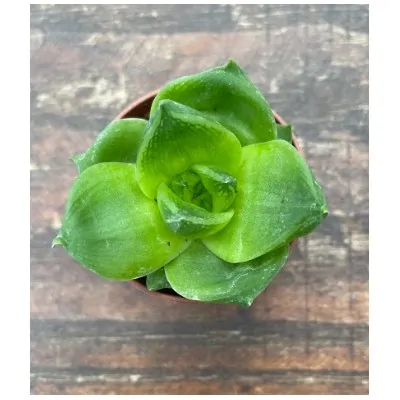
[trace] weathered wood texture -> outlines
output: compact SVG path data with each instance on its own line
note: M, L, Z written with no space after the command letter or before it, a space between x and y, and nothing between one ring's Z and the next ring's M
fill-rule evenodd
M368 114L368 6L184 5L34 5L31 11L31 392L38 394L328 394L368 394ZM294 126L310 164L325 189L331 214L316 231L301 241L290 257L289 263L263 295L248 310L230 306L165 303L132 289L128 283L121 284L105 281L79 267L60 249L50 250L50 243L60 225L68 190L76 173L68 157L87 148L101 129L129 102L177 76L198 71L224 62L230 56L243 66L277 111Z

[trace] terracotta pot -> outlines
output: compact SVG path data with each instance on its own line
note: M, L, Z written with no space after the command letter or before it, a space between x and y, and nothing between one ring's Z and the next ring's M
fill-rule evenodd
M149 114L152 103L159 90L156 90L145 95L132 103L119 114L115 119L134 118L143 118L147 119ZM146 286L145 278L140 278L135 280L131 281L133 286L145 293L172 301L176 302L191 303L198 303L199 301L187 299L175 293L174 291L167 289L160 291L149 291ZM286 125L286 123L280 115L274 111L273 112L276 122L282 125ZM303 153L300 147L297 139L293 132L293 139L292 144L303 156ZM296 241L291 244L291 249L296 242Z

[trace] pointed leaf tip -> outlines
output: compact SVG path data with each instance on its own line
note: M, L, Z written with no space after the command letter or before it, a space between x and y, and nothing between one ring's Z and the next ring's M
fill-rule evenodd
M224 70L227 71L239 73L242 75L245 75L244 72L236 62L231 58L229 58L225 65L223 67Z
M60 245L64 247L66 246L66 243L60 234L58 235L54 238L52 242L52 246L51 247L53 248L58 245Z

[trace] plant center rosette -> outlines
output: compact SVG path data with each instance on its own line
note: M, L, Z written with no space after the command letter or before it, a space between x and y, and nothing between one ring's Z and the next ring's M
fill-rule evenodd
M277 125L269 104L237 64L230 60L226 65L172 81L161 90L153 101L149 120L133 118L113 121L100 134L87 151L72 158L80 172L70 190L62 226L53 243L61 245L78 263L107 279L130 280L145 277L148 290L172 289L183 297L204 302L233 303L248 307L268 285L286 263L291 241L312 232L327 215L327 203L322 189L305 161L292 145L291 127Z

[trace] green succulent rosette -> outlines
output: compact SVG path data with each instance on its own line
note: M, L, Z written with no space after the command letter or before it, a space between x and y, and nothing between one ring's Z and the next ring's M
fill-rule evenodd
M327 202L322 189L306 162L292 145L292 127L276 124L271 107L239 66L231 60L226 65L174 80L163 87L153 101L149 120L130 118L111 122L85 153L72 157L79 173L69 192L62 226L53 242L64 247L68 254L84 267L107 279L130 280L146 277L147 288L153 291L169 289L186 298L206 302L231 303L247 306L264 290L286 263L290 245L295 239L311 233L328 214Z

